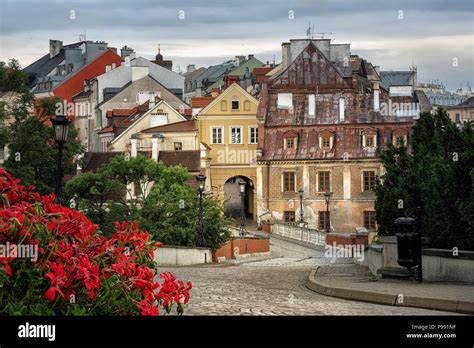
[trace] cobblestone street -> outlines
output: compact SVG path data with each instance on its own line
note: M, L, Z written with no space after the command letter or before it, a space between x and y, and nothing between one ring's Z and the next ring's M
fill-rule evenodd
M388 306L344 300L325 296L309 290L305 287L305 283L311 270L318 264L327 264L328 260L324 258L323 252L272 238L271 242L272 255L278 257L256 262L249 262L238 265L216 265L181 267L161 267L160 270L170 270L180 279L192 281L191 300L185 310L185 315L436 315L444 315L449 313L413 308L407 308Z

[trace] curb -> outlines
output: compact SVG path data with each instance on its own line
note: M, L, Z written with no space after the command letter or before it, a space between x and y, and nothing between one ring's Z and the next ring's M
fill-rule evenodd
M320 267L319 266L314 270L312 270L306 283L306 287L311 290L324 295L351 300L387 305L403 307L411 307L468 314L474 314L474 302L469 301L419 297L406 295L403 295L403 302L398 301L399 294L381 293L347 288L333 287L327 285L317 279L316 274Z

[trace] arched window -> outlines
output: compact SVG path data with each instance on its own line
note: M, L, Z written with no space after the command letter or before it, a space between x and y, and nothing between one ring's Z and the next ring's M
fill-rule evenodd
M227 111L227 102L228 101L225 100L221 101L221 111Z
M244 111L250 111L250 103L247 99L245 102L244 100Z

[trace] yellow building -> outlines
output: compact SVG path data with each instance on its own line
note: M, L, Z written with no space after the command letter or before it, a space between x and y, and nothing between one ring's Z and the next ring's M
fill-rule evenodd
M240 213L241 201L239 187L239 182L243 180L247 183L245 195L245 211L248 216L255 218L256 214L256 165L258 134L258 126L256 117L258 101L235 82L197 114L200 142L208 146L210 161L210 174L208 180L208 186L220 199L224 200L224 206L226 214L238 217Z

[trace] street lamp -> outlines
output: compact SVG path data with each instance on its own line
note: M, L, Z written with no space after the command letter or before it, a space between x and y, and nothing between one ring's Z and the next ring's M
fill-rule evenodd
M304 224L304 219L303 202L303 195L304 191L305 190L301 189L297 192L299 192L300 204L300 224L302 228Z
M199 201L199 219L198 232L196 244L197 246L204 247L206 246L205 237L204 239L205 231L204 213L203 208L203 197L205 186L206 176L201 174L199 174L196 178L196 179L198 183Z
M55 192L57 201L60 203L63 197L62 196L62 161L64 145L67 140L70 121L64 116L62 114L61 116L57 116L51 120L53 128L55 140L56 144L58 148L58 154L56 176L56 185Z
M240 221L241 219L240 229L239 234L240 232L240 236L244 236L246 232L245 229L245 219L246 219L244 207L245 201L245 192L247 183L245 181L241 180L242 181L239 181L240 194L241 198L241 208Z
M331 192L325 192L324 195L325 200L326 204L326 219L327 217L326 226L326 231L327 233L330 232L330 224L329 207L329 203L331 195Z

